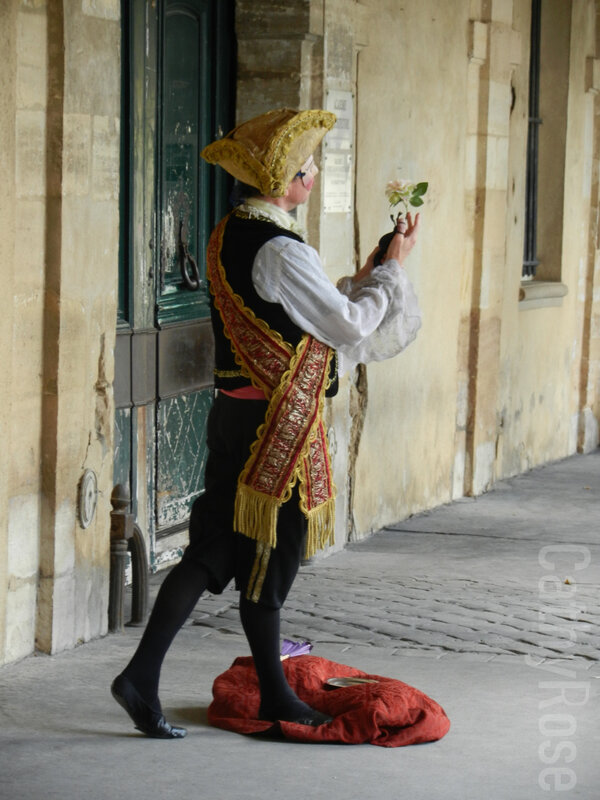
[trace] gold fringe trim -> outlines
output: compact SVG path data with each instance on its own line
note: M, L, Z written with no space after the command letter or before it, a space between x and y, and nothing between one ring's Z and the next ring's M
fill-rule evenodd
M315 555L317 552L334 543L335 533L335 496L331 499L309 512L308 517L308 526L305 550L305 558L309 558Z
M279 509L281 505L275 498L256 491L245 485L240 484L236 493L234 516L234 530L272 549L277 546L277 522ZM305 558L310 558L319 551L333 544L335 537L335 497L333 497L307 514L307 532L305 550Z
M274 548L277 543L277 520L281 501L277 498L255 490L247 485L238 482L234 511L234 530L252 539Z

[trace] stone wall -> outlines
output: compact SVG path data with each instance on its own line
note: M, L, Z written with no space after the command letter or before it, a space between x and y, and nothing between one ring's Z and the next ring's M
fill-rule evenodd
M118 0L13 0L2 4L0 26L6 67L3 71L0 145L8 186L0 205L2 280L11 300L2 319L2 405L0 421L4 449L0 500L0 661L12 661L39 649L52 653L106 632L107 621L109 521L112 462L112 373L117 297L120 73L119 58L120 29ZM93 469L98 481L98 505L90 526L83 530L77 515L78 486L85 469Z
M327 404L327 422L338 494L336 547L420 510L490 488L496 480L597 445L600 410L600 262L598 255L600 41L597 0L546 0L544 98L547 126L539 146L542 174L538 280L522 283L530 0L288 0L237 0L238 75L237 114L239 121L274 106L329 107L342 112L348 136L328 135L319 157L322 170L308 207L299 213L331 279L354 272L389 225L384 187L393 178L429 181L419 242L406 263L423 308L423 327L415 343L394 360L362 367L342 381L339 395ZM0 198L0 271L9 300L0 319L0 439L4 464L0 472L0 664L39 650L55 652L104 633L107 626L110 491L112 487L114 342L116 322L119 218L120 4L117 0L8 0L0 4L0 42L4 59L0 77L0 164L4 182ZM98 480L98 503L90 525L84 529L78 516L78 487L85 470L93 470Z
M369 45L359 56L357 209L364 257L378 230L372 211L382 207L382 188L392 176L431 181L422 216L421 242L407 263L423 305L424 325L415 344L396 360L368 368L368 407L357 467L355 513L363 533L449 499L488 490L495 480L598 445L598 258L597 254L598 148L597 93L598 9L595 1L543 3L542 62L542 113L546 121L540 141L539 264L537 280L522 284L530 12L530 0L440 3L429 0L399 4L386 0L363 0L370 11Z

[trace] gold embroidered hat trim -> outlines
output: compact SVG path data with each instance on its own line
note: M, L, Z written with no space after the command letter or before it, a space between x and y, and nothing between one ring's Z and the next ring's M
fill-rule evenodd
M277 519L280 506L290 498L293 486L299 480L300 507L309 522L305 554L309 557L332 541L334 533L335 490L333 484L322 411L332 349L305 333L295 350L248 308L228 283L220 257L223 235L228 218L224 219L211 235L207 251L207 271L212 293L237 362L255 387L261 389L269 401L265 421L259 428L248 459L238 481L235 504L234 524L237 531L270 547L277 547Z
M255 187L265 196L281 197L297 172L315 150L328 130L335 124L336 116L331 112L318 109L298 111L287 107L267 112L243 123L218 140L206 146L200 154L207 162L219 165L238 180Z

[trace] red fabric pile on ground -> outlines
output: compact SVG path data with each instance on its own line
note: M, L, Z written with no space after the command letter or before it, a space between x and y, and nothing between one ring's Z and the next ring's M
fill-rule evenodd
M213 686L213 701L207 713L211 725L244 734L254 734L279 731L289 740L308 742L368 743L388 747L394 747L427 742L442 738L449 730L450 722L441 706L417 689L395 679L374 675L318 657L306 655L287 659L283 664L288 681L299 697L311 706L334 717L332 722L317 728L286 722L274 723L257 719L259 708L259 688L252 657L238 657L229 669L216 679ZM368 683L342 688L330 688L326 682L328 678L355 677L376 679L377 683Z

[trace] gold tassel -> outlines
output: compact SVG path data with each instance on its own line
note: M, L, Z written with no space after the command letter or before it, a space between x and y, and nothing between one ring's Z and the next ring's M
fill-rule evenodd
M320 550L334 543L335 533L335 496L308 513L308 526L305 551L305 558L309 558L313 556Z
M254 540L259 541L273 548L277 546L277 521L279 509L281 504L278 498L259 492L244 484L239 483L237 488L234 512L234 529L240 533Z

